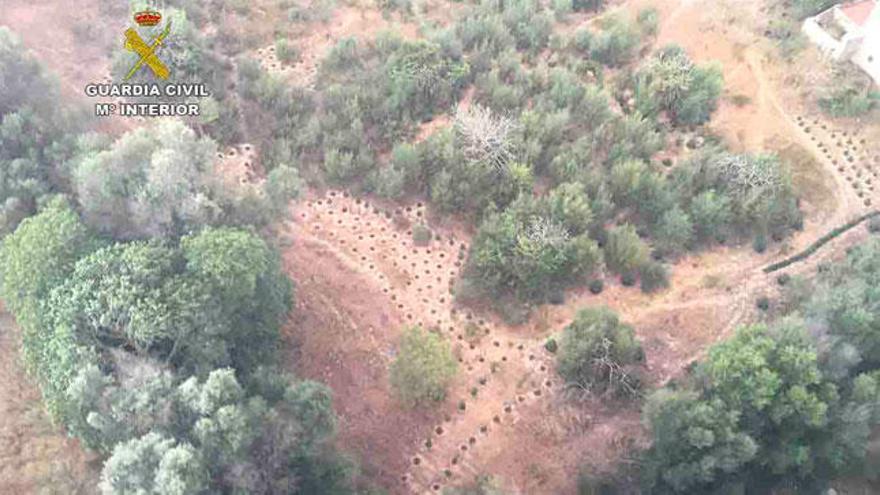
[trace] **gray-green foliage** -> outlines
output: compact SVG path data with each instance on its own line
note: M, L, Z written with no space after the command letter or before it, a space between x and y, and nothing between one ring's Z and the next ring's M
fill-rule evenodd
M209 228L182 238L179 245L159 240L97 245L75 213L62 200L54 200L38 215L24 222L3 242L3 296L25 329L24 353L30 369L38 380L50 413L88 446L109 455L100 487L104 493L203 493L223 491L242 493L312 493L325 489L346 494L350 464L336 456L330 444L335 424L329 390L318 384L284 378L272 367L279 325L289 306L290 288L271 249L256 235L234 228Z
M105 464L100 485L101 492L105 495L139 494L150 495L183 495L201 492L207 485L207 473L202 460L192 446L185 443L181 444L156 432L151 432L141 437L133 439L119 445Z
M649 259L649 248L639 236L632 225L626 224L614 227L608 231L606 243L604 249L606 263L609 268L620 274L633 273L643 266Z
M643 354L640 344L636 341L633 328L622 323L614 312L604 307L583 309L578 312L573 322L564 329L559 342L557 369L560 375L571 384L586 390L600 394L605 392L631 394L637 391L638 383L632 372L632 366L643 359Z
M679 254L688 248L694 236L694 226L690 216L678 206L676 206L662 214L654 232L655 245L665 253L674 254Z
M132 428L125 420L149 420L153 423L149 432L128 431L131 439L116 444L103 468L100 489L106 495L121 495L130 493L191 494L224 491L259 494L282 493L313 493L313 489L344 490L344 480L329 478L318 481L311 470L312 456L321 456L335 429L329 390L315 382L281 380L281 384L267 384L273 393L253 394L243 387L231 369L216 369L203 380L194 376L174 387L164 389L154 398L161 407L140 411L134 417L117 417L116 410L127 405L106 389L101 401L91 404L90 423L105 424L116 422L118 428ZM176 440L166 432L180 432L183 440ZM340 471L344 473L347 468L339 463Z
M630 61L635 54L636 49L640 42L640 34L634 23L617 15L611 15L602 19L600 23L602 29L595 37L591 45L591 57L596 60L606 65L613 66L623 65Z
M207 225L264 224L273 218L273 214L283 212L288 199L294 197L299 188L296 172L290 168L279 168L271 172L265 191L243 186L233 186L218 175L216 145L210 138L198 138L194 131L179 121L170 120L125 134L108 149L89 153L81 158L74 173L74 184L87 222L100 231L121 239L156 237L175 237Z
M802 215L798 208L797 198L787 167L774 155L738 155L713 149L707 149L696 154L673 169L671 177L672 188L685 205L683 209L692 219L697 240L706 240L731 235L757 236L771 234L776 236L798 228L802 221Z
M832 89L828 90L819 98L818 102L820 107L824 112L833 117L858 117L869 113L880 105L880 93L873 91L869 91L852 87L841 87L837 86Z
M61 165L75 150L74 132L79 126L74 124L73 113L68 107L61 105L57 82L47 74L42 65L28 53L19 39L8 28L0 27L0 114L0 235L10 232L23 218L36 212L40 201L48 194L57 190L56 184L64 171Z
M432 332L423 330L419 327L404 329L399 346L397 355L390 368L390 381L394 391L402 402L410 406L420 405L430 401L440 401L445 398L448 385L454 377L457 369L457 363L448 344L443 338Z
M687 125L700 124L708 120L715 109L722 89L723 78L719 67L713 66L700 67L693 63L682 48L672 45L661 50L645 64L636 77L637 108L644 114L649 115L664 110L674 122Z
M828 478L860 472L864 469L869 433L879 419L880 405L874 365L861 365L845 335L838 336L835 347L822 342L825 337L808 334L803 321L796 318L781 321L772 326L756 325L740 329L735 337L711 348L706 359L696 367L693 378L675 391L667 389L656 392L645 409L645 419L652 433L653 443L645 456L644 489L650 493L724 492L735 488L749 493L778 486L796 486L807 492L820 489ZM821 327L829 314L815 302L806 302L806 309L819 308L810 325ZM825 293L816 293L821 302Z
M549 294L549 289L579 281L601 266L601 252L586 232L592 221L592 215L585 192L576 185L564 185L544 198L534 199L528 195L523 195L502 212L489 215L482 223L470 251L466 272L468 278L493 295L498 295L511 292L522 299L540 299Z

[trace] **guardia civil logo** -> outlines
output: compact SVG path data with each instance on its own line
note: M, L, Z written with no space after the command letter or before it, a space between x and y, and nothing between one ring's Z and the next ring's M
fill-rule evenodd
M127 81L143 68L150 71L158 78L166 81L170 75L170 71L166 64L159 58L158 52L169 35L171 28L171 22L169 19L160 33L151 39L148 45L134 27L129 27L125 32L124 48L138 55L139 59L123 79ZM157 26L162 20L162 14L155 10L147 9L136 13L133 17L134 21L138 26L151 28Z

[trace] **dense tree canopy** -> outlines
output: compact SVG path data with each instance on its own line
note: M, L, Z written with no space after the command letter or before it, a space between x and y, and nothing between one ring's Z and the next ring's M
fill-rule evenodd
M75 131L79 127L71 109L60 104L58 83L48 75L42 65L28 53L18 38L7 27L0 27L0 234L5 234L14 229L18 222L36 211L39 201L48 194L57 190L57 185L64 172L61 165L71 157L76 147Z
M871 465L867 457L870 433L880 418L877 363L869 335L873 307L870 288L877 272L880 244L875 239L853 250L846 261L824 271L806 289L798 282L785 285L802 296L789 297L788 310L795 314L770 326L758 325L741 329L733 339L714 346L681 390L661 390L650 400L644 414L655 441L645 457L645 487L652 493L687 493L736 489L759 492L783 485L804 494L826 487L828 480L841 475L870 475Z
M75 187L87 222L101 232L123 239L135 239L151 237L176 237L208 225L265 224L298 190L298 183L291 172L273 171L270 194L247 187L234 187L217 174L217 145L208 138L199 138L194 131L179 121L167 120L125 134L108 149L91 153L82 157L74 174Z
M22 222L2 243L2 294L24 329L24 355L41 388L50 413L86 445L108 455L99 489L105 494L155 493L348 493L352 465L337 456L331 444L335 423L329 391L320 384L283 377L274 366L279 326L290 306L290 283L281 273L276 254L258 235L230 227L203 229L178 240L157 239L118 243L95 238L65 201L59 198L49 202L39 214Z

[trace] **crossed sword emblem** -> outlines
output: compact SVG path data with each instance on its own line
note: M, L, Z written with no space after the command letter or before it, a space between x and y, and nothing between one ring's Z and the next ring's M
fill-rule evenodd
M161 79L167 80L170 74L170 70L155 54L157 50L162 44L170 32L171 22L169 21L161 33L154 39L150 45L147 45L134 28L128 28L125 32L126 39L124 45L126 49L139 55L139 61L133 66L124 79L126 82L145 64L149 67L156 76Z

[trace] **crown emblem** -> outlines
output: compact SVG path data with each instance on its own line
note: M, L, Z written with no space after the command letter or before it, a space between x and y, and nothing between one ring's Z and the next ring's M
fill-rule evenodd
M140 26L155 26L161 21L162 15L157 11L148 9L134 14L134 21Z

